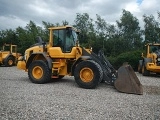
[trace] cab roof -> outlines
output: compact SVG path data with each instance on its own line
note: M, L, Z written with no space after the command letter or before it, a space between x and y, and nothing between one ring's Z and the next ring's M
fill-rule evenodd
M69 25L65 25L67 26L63 26L51 27L47 28L50 30L58 30L62 29L71 28L77 32L81 32L80 31L73 27Z
M72 28L72 26L66 25L67 26L62 26L52 27L47 28L49 29L57 29L55 30L59 29Z
M160 43L147 43L145 46L151 45L155 46L159 46L160 44Z

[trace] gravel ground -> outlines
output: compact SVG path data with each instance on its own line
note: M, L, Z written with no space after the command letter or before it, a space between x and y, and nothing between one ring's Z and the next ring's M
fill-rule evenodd
M52 120L50 119L57 120L117 120L126 120L130 119L133 120L137 119L139 120L143 119L152 120L160 120L160 76L145 77L137 73L136 73L142 84L143 85L144 93L143 95L139 95L120 93L113 87L102 83L95 89L85 89L79 88L75 82L73 77L66 76L62 80L58 81L53 81L49 83L45 84L34 84L29 81L27 73L23 71L19 70L15 67L0 67L0 120L25 120Z

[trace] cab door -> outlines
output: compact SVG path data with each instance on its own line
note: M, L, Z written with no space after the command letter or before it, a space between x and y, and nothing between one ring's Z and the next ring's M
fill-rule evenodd
M52 58L75 58L76 54L75 39L75 37L73 33L72 29L68 28L69 29L58 29L53 31L53 47L50 47L49 49L49 53Z
M49 48L48 52L49 50L49 55L53 58L64 58L64 51L63 53L64 49L64 47L65 43L64 45L65 41L65 30L63 29L58 30L60 29L56 30L54 30L53 33L53 46Z

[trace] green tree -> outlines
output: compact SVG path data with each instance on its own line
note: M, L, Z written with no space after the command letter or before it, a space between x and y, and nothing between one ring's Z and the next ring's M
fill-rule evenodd
M23 52L33 44L37 42L38 41L35 41L37 36L44 36L44 32L42 28L38 26L32 21L30 21L26 26L25 28L19 27L16 29L16 33L18 37L18 41L20 41L16 44L18 45L18 50L22 52L23 53L25 53Z
M158 32L158 41L160 44L160 12L159 11L157 12L158 16L158 20L157 23L158 21L158 26L156 31Z
M4 43L11 44L16 44L18 42L17 39L16 32L15 31L11 29L6 29L8 30L2 30L0 33L0 39L1 43L0 41L1 47Z
M144 24L146 24L144 26L145 30L144 31L145 39L145 43L152 42L150 43L157 42L159 41L160 43L159 39L160 35L159 37L159 24L155 19L153 15L147 16L148 15L143 15Z
M29 38L28 41L31 41L29 42L34 43L36 36L41 36L43 34L42 29L41 27L37 26L36 25L33 21L30 21L29 24L28 23L26 27L25 27L27 31L28 37Z
M116 50L115 47L116 40L115 37L117 29L115 25L112 25L108 23L98 15L95 16L97 16L97 20L95 22L96 27L96 31L97 39L99 39L99 44L101 44L101 48L102 48L103 48L104 52L107 56L110 56L112 53L112 55L116 53L115 50ZM99 46L96 47L99 47L100 48Z
M73 26L77 28L79 31L80 29L81 35L79 37L79 41L82 45L87 46L92 43L92 40L91 39L94 32L93 18L92 20L89 16L89 14L85 13L81 14L79 13L78 12L74 21L74 25Z
M21 27L17 27L19 28L16 28L16 33L18 37L18 41L20 42L17 43L18 47L18 51L22 53L24 53L25 49L27 49L29 46L27 42L28 42L28 34L27 30Z
M121 16L120 21L115 21L117 22L118 30L117 35L118 33L119 39L120 44L121 42L122 47L123 48L118 51L122 52L129 51L140 48L141 47L142 39L142 31L139 26L139 22L137 18L132 15L129 11L123 10L122 13L122 18Z
M56 26L55 25L49 22L42 21L43 27L44 25L43 32L43 36L42 36L45 42L46 41L47 42L49 38L49 32L48 28L52 27Z
M62 20L62 25L65 26L65 25L69 25L69 22L65 20L63 22Z
M107 31L108 33L107 28L107 24L105 20L101 18L101 16L97 14L96 15L97 18L95 22L96 30L96 38L97 38L95 42L96 43L94 49L95 47L95 51L98 51L101 47L104 51L105 52L106 51L106 47L105 43L108 36Z

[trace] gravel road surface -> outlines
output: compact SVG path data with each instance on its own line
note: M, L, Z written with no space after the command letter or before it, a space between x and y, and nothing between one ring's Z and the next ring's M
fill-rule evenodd
M53 81L49 83L45 84L37 84L31 83L26 72L19 70L15 67L0 67L0 120L62 120L147 120L160 120L160 76L153 75L149 77L145 77L138 73L136 73L143 86L144 94L142 95L127 94L118 92L114 87L102 83L95 89L87 89L79 88L75 82L73 77L66 76L61 80L57 81Z

